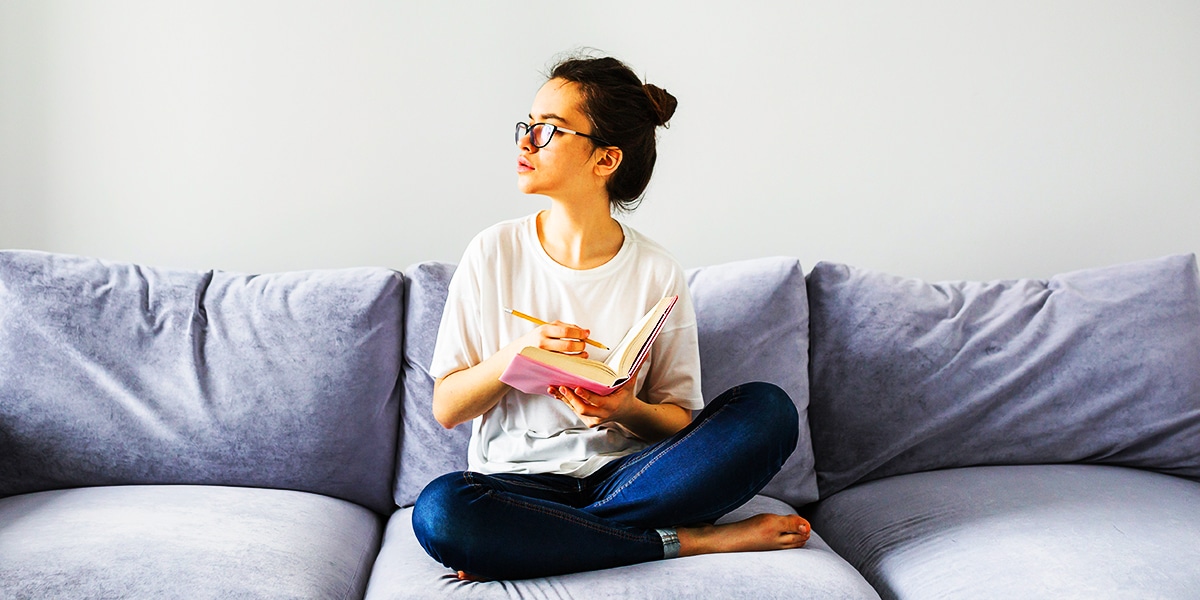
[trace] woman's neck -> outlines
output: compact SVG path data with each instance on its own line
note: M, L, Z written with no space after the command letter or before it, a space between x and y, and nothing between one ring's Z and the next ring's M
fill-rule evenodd
M610 214L607 201L601 206L596 204L586 207L566 204L555 200L550 208L537 215L537 230L541 246L554 261L566 267L579 270L595 268L604 264L617 255L624 241L624 234L620 225Z

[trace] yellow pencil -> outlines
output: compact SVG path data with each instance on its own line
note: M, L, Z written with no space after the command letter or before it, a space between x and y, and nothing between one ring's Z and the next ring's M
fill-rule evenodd
M505 312L538 325L545 325L548 323L535 317L531 316L510 308L504 308ZM609 350L609 348L600 343L590 339L585 339L584 342L598 348L605 350Z

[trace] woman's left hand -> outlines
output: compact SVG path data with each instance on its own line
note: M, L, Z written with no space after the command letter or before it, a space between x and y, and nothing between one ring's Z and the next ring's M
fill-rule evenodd
M634 396L633 390L636 378L636 372L626 383L607 396L597 395L583 388L571 388L564 386L550 387L547 393L567 404L589 427L595 427L601 424L615 421L620 422L624 417L633 413L642 402Z
M548 388L547 393L568 405L587 426L592 427L611 422L619 423L626 431L647 442L657 442L681 430L691 422L691 412L674 403L647 403L636 397L634 393L637 377L636 373L625 384L607 396L594 394L582 388L573 388L558 386Z

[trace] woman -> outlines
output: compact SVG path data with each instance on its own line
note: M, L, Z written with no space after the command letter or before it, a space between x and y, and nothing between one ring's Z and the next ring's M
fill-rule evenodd
M443 475L424 489L413 510L413 528L425 551L466 579L514 579L552 575L704 553L802 547L809 535L809 524L797 515L760 515L734 524L709 525L753 496L777 473L797 441L797 414L791 401L781 389L764 383L736 387L715 400L693 421L691 412L702 408L695 318L682 268L664 249L611 216L637 207L651 175L656 158L655 131L672 117L677 101L663 89L642 82L627 66L614 58L573 58L558 64L535 96L528 123L517 123L518 185L522 192L550 197L550 209L486 229L470 243L451 282L431 370L435 378L433 414L447 428L473 420L468 471ZM608 397L560 386L547 389L545 395L523 394L498 380L515 354L527 346L604 359L583 340L615 341L658 300L672 294L681 298L636 376ZM536 327L505 312L507 307L556 321Z

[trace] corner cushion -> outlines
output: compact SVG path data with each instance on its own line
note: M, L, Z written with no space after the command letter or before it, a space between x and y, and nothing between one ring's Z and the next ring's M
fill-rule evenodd
M388 269L366 268L251 275L164 269L50 253L0 251L0 423L0 496L80 486L190 483L307 490L353 501L385 514L394 509L390 492L398 421L402 294L401 275Z
M859 482L897 474L971 465L1087 462L1140 467L1193 478L1200 477L1200 281L1194 254L1066 273L1046 280L929 283L836 264L820 263L809 274L812 396L809 408L821 498Z

